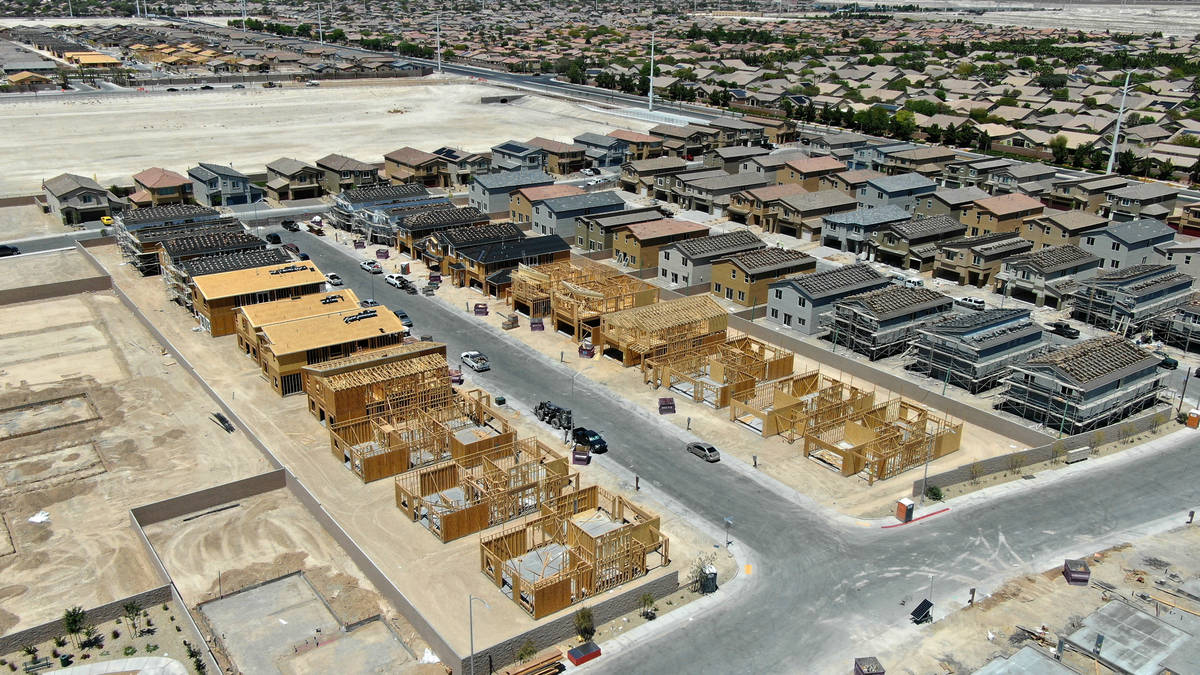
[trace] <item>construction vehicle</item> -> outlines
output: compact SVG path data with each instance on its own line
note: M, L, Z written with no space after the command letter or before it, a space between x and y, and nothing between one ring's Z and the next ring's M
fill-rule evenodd
M547 423L554 428L569 429L573 428L573 418L571 410L563 408L549 401L541 401L534 409L535 416L540 420Z

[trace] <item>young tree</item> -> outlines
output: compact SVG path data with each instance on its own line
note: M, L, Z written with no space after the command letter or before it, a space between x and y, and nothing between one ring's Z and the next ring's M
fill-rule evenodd
M641 610L642 616L646 617L649 611L655 604L655 599L652 593L647 592L640 595Z
M594 617L592 611L589 607L581 607L574 615L573 621L575 630L580 638L585 641L591 640L595 633Z
M516 655L519 662L526 662L538 653L536 647L531 639L526 639L525 641L518 650Z
M1173 180L1176 169L1172 160L1168 158L1160 162L1158 166L1158 178L1162 180Z
M86 614L82 607L76 606L64 611L62 619L63 629L71 638L77 650L79 647L78 636L83 631L86 620Z
M124 616L130 625L131 636L136 636L138 633L138 620L142 611L141 605L135 601L131 601L122 605Z
M977 148L985 151L990 149L991 145L991 141L990 134L986 131L982 131L978 134L977 141Z

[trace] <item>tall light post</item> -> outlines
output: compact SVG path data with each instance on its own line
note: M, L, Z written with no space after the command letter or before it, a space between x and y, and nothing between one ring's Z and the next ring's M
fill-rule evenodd
M655 33L652 32L651 50L650 57L650 67L648 93L648 111L653 111L653 101L654 97L653 86L653 81L655 73Z
M440 29L440 11L436 16L436 28L437 36L436 40L437 52L437 71L440 75L443 72L442 67L442 47Z
M486 608L490 609L490 605L482 598L469 595L469 630L470 652L470 671L471 675L475 674L474 659L475 654L473 636L473 605L474 601L480 601Z
M1120 109L1116 120L1116 124L1106 172L1108 174L1112 174L1116 159L1117 151L1123 118L1125 110L1126 98L1128 91L1131 71L1127 71L1121 99Z

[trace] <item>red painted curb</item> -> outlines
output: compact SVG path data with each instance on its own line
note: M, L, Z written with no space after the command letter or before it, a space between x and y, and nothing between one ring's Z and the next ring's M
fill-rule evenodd
M881 527L881 529L889 529L905 525L925 519L945 512L951 509L947 507L940 510L915 518L911 521L898 523Z

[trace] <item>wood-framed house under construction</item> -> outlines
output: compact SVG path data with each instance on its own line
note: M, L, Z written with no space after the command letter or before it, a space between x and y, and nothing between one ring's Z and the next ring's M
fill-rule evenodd
M404 401L419 399L423 391L435 390L444 393L442 401L449 400L452 393L444 343L414 341L379 349L360 352L345 357L307 366L302 371L304 389L308 398L308 410L323 424L332 428L340 421L363 418L378 410L405 408Z
M540 507L540 514L514 527L483 537L481 544L481 571L505 594L535 618L539 619L647 574L653 561L651 554L658 553L657 567L670 565L669 540L662 532L659 517L637 506L622 496L614 495L595 485L562 495Z
M261 367L261 345L263 337L261 329L268 325L333 313L339 313L358 308L359 300L354 291L348 288L342 288L337 290L294 297L236 308L235 330L239 350L252 359Z
M691 397L696 403L703 403L718 409L728 406L734 395L753 389L759 382L775 380L792 375L795 357L791 352L748 336L737 336L720 343L711 343L660 357L650 357L643 360L641 366L643 381L656 387L665 387Z
M724 342L729 315L710 295L704 294L654 304L602 315L599 326L593 333L592 342L600 353L618 360L626 367L641 363L645 357L658 357L697 347L706 343Z
M261 372L278 395L284 396L303 392L302 369L306 366L340 358L361 351L381 348L400 343L408 331L398 317L384 307L366 309L351 307L343 311L266 325L258 328L262 335L259 345Z
M813 425L841 418L851 413L867 409L874 405L875 393L813 370L772 381L761 381L754 386L733 395L730 402L730 421L740 424L766 438L777 435L790 443L800 440Z
M578 475L571 473L569 459L533 437L484 450L478 453L425 466L397 476L395 480L395 504L409 519L422 525L444 543L458 539L519 517L536 513L542 504L551 502L568 490L578 486Z
M214 337L233 334L236 330L235 311L239 307L322 292L326 278L312 262L305 261L196 276L192 278L193 310L200 325Z
M603 314L654 304L659 300L660 289L641 280L628 276L613 268L584 258L575 258L533 267L522 265L512 273L512 286L506 302L515 310L534 318L550 318L555 331L568 333L578 342L589 341Z

